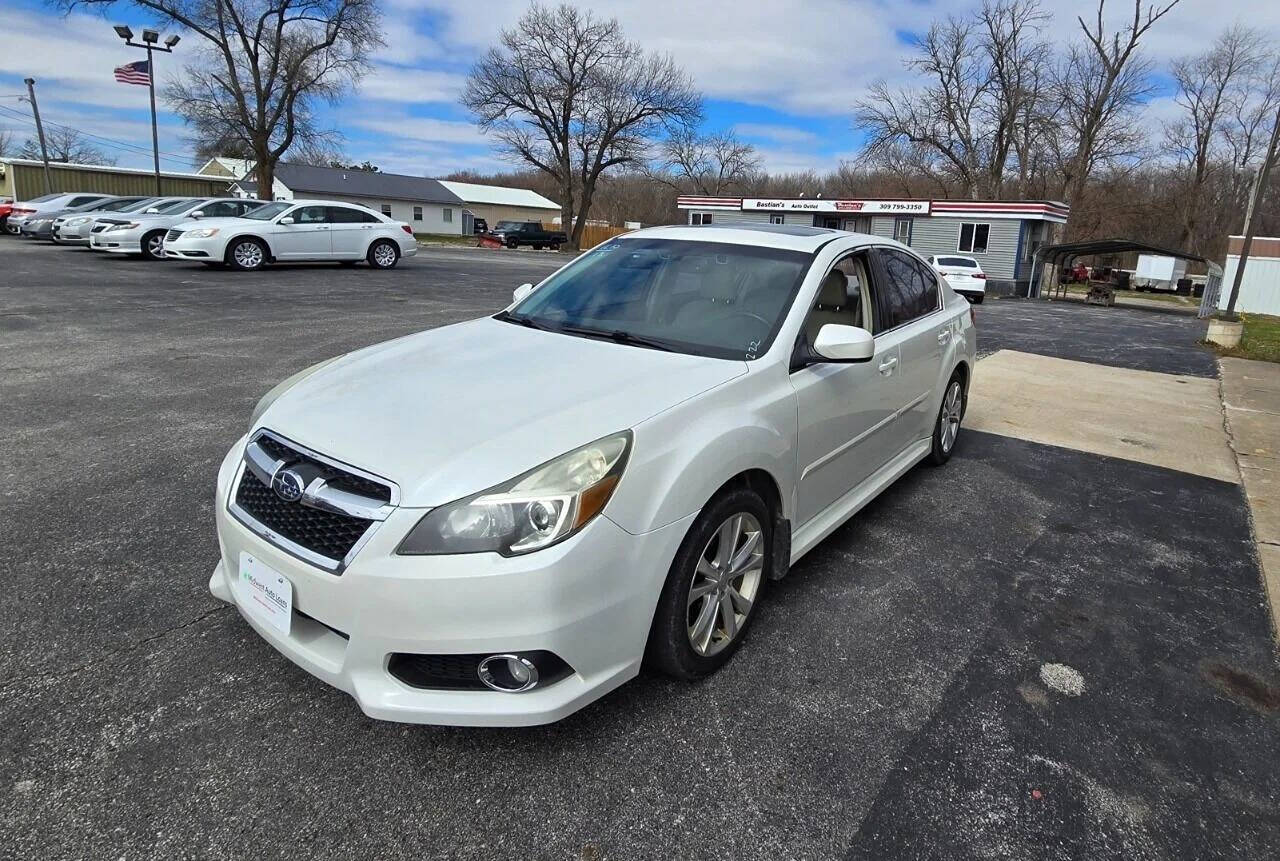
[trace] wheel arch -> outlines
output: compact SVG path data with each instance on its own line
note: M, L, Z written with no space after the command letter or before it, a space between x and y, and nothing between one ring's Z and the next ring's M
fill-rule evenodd
M272 248L270 242L264 237L260 235L251 233L239 233L229 238L223 247L223 259L225 260L231 249L236 242L245 239L253 239L260 243L265 249L268 262L274 262L275 260Z

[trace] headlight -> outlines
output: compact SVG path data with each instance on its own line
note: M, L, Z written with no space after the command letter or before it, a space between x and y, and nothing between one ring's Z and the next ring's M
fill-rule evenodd
M193 238L206 238L214 236L219 232L219 228L199 228L185 231L183 235Z
M632 436L629 430L603 438L570 452L504 484L429 511L410 532L396 552L403 555L423 555L491 552L512 556L539 550L569 537L598 515L613 494L627 462Z
M106 232L122 231L127 230L134 229L140 226L139 223L133 222L132 223L118 224L112 225L108 227Z
M342 357L338 356L320 362L306 368L285 379L267 392L256 404L251 416L250 429L252 430L264 412L283 394L294 385L319 370Z
M84 217L79 217L71 219L65 222L68 225L81 225L89 222L94 219L86 216Z

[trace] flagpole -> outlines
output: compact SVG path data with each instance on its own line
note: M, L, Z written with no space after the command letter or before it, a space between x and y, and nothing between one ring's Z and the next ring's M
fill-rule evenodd
M155 93L156 70L154 64L153 51L172 53L174 47L180 40L179 36L171 35L164 39L164 47L160 47L156 44L160 38L160 34L156 31L148 28L143 30L140 44L133 41L133 31L126 25L114 25L115 33L130 47L143 48L147 51L147 72L151 118L151 126L153 145L153 161L157 196L163 196L160 171L158 144L158 130ZM130 84L136 81L125 81Z
M147 48L148 71L151 120L151 127L153 142L153 158L157 197L163 196L161 181L158 148L158 135L155 90L156 71L154 65L152 54L152 47L148 43Z

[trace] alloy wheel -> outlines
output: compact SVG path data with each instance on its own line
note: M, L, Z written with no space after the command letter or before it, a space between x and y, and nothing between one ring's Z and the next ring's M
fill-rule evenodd
M233 257L237 265L246 269L255 269L262 265L263 259L263 253L261 248L257 243L246 241L236 245L233 251Z
M753 514L742 512L732 515L720 525L698 557L687 600L687 630L690 643L698 655L709 656L720 652L737 637L751 611L760 588L764 567L764 537L760 523Z
M395 249L385 242L375 247L373 254L374 260L377 265L384 268L392 266L396 261L396 254Z
M164 234L156 234L151 236L147 240L147 249L150 256L158 258L163 256Z
M960 426L963 405L962 389L959 380L953 380L948 387L941 412L939 434L941 445L944 452L949 452L957 439Z

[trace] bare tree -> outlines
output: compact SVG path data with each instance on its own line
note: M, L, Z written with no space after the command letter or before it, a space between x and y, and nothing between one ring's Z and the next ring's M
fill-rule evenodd
M968 197L998 197L1002 191L1011 156L1017 156L1026 136L1022 128L1038 115L1046 94L1038 75L1050 52L1041 32L1048 17L1036 0L986 0L980 12L969 18L950 17L934 24L916 45L918 54L906 64L928 82L920 89L891 90L883 80L875 82L855 110L856 123L871 132L866 152L884 165L899 163L907 155L930 176L954 181Z
M8 129L4 129L0 128L0 157L7 157L16 149L16 140L12 131Z
M107 155L84 135L76 129L64 126L51 126L46 124L45 139L49 160L55 162L100 165L115 165L115 158ZM33 137L25 141L20 153L21 158L40 160L42 156L39 141Z
M1085 44L1072 46L1058 73L1056 84L1061 108L1059 115L1070 136L1059 145L1062 198L1071 203L1078 201L1093 170L1100 163L1135 152L1135 129L1130 126L1132 115L1150 93L1149 66L1137 53L1140 40L1154 24L1175 6L1179 0L1172 0L1163 6L1148 6L1144 11L1141 0L1133 0L1133 18L1115 31L1109 31L1104 21L1104 0L1098 0L1095 23L1086 23L1083 17L1076 18L1085 37Z
M370 52L383 44L378 0L55 0L66 10L81 6L107 8L126 2L164 21L184 28L202 38L196 59L165 92L166 98L191 127L197 140L239 142L253 157L259 189L271 189L277 162L294 146L322 143L327 135L317 124L313 110L319 101L333 102L352 87L369 67Z
M748 184L762 170L762 164L753 144L740 140L731 130L702 135L692 128L678 128L659 145L660 160L658 168L651 176L677 189L687 189L695 193L711 196L722 195Z
M567 5L550 8L534 4L472 68L462 99L482 129L492 134L510 159L532 166L555 179L570 246L578 247L600 176L610 169L640 164L659 128L694 124L700 117L701 100L688 78L667 56L650 53L624 37L616 19L605 20Z
M1261 32L1237 25L1221 34L1207 51L1197 56L1175 60L1170 70L1178 86L1176 100L1182 114L1174 121L1165 125L1166 147L1177 157L1185 175L1187 188L1179 203L1182 225L1178 242L1179 248L1194 241L1206 186L1215 172L1232 167L1224 158L1225 131L1233 110L1247 101L1268 51L1267 40Z

